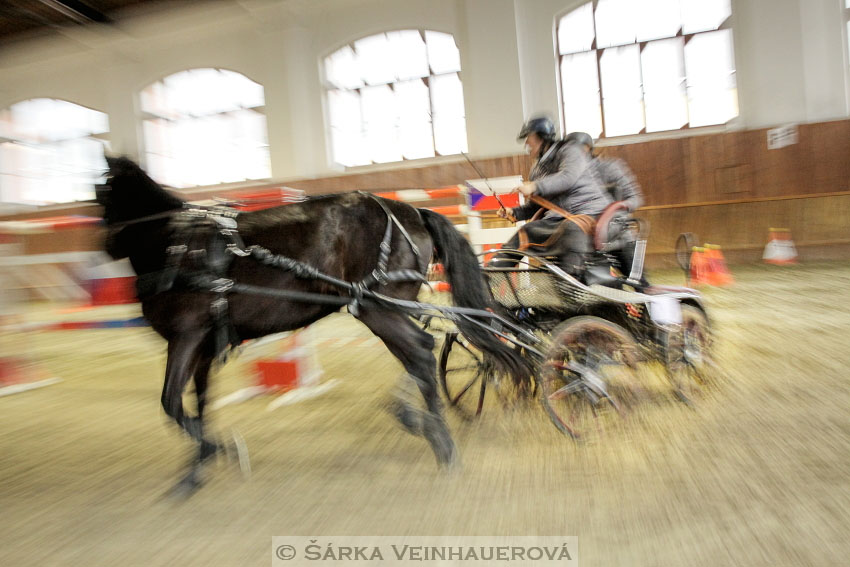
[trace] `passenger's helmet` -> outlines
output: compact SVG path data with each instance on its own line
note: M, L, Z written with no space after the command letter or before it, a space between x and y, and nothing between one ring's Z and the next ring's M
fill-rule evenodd
M579 144L587 146L589 150L593 150L594 146L594 142L592 137L588 134L584 132L572 132L564 139L568 142L575 142Z
M517 138L518 141L522 140L534 133L544 140L550 142L554 141L556 136L555 124L547 117L536 117L528 120L523 126Z

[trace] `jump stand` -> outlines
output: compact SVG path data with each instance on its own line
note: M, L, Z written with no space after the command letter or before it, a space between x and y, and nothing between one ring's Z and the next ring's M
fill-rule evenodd
M285 405L289 405L324 394L337 384L337 380L332 379L323 383L319 382L323 372L313 347L302 342L302 335L307 329L303 329L282 340L283 353L274 358L259 360L254 363L255 385L244 388L223 397L210 405L214 409L241 402L266 394L279 394L266 406L269 411ZM256 344L261 344L266 341L261 340Z

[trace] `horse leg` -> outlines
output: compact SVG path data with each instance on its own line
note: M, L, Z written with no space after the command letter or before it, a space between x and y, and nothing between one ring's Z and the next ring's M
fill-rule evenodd
M202 353L206 333L198 331L194 333L187 333L169 341L166 374L161 401L166 414L174 420L198 445L198 455L191 465L189 473L174 487L175 491L189 495L201 485L200 472L201 464L217 451L216 445L204 439L202 415L206 389L206 378L211 360L206 363ZM198 387L198 416L192 417L185 414L182 396L188 381L193 375L200 376L201 372L203 376L200 381L203 387Z
M427 411L422 417L420 423L416 423L411 408L403 407L395 415L410 432L422 434L430 444L440 465L450 465L456 461L456 448L443 416L442 403L437 390L436 373L436 361L433 354L434 340L432 336L418 327L406 316L392 311L363 309L359 318L372 332L382 340L390 351L403 365L408 375L415 381L426 403Z
M199 436L195 439L199 444L199 453L197 462L202 463L215 455L224 448L220 445L205 438L204 434L203 419L208 383L208 377L214 356L206 352L202 351L199 355L193 375L197 404L197 419Z

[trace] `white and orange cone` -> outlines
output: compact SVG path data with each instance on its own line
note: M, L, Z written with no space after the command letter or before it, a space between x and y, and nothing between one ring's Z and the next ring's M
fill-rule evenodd
M797 252L791 236L790 230L785 228L769 228L769 240L764 250L763 257L763 262L776 265L788 265L797 263Z

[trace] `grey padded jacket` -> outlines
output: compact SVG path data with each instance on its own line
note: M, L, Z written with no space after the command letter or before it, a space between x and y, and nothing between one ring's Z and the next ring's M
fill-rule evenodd
M558 141L553 144L535 164L530 172L529 179L537 184L535 193L573 214L599 215L612 200L594 169L590 165L591 160L579 144L572 142ZM517 220L528 220L541 207L534 203L527 203L512 210ZM542 218L561 218L558 213L548 210Z
M630 212L638 209L644 202L642 191L633 173L622 159L615 158L596 157L590 160L590 166L594 171L604 187L611 193L613 198L618 201L625 201Z

